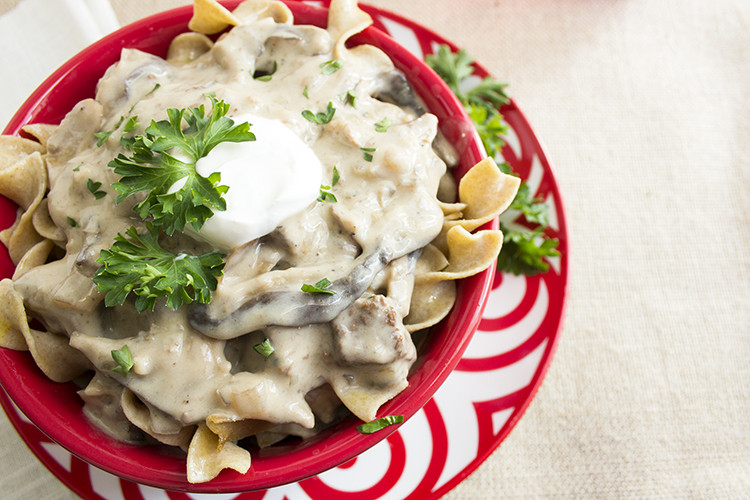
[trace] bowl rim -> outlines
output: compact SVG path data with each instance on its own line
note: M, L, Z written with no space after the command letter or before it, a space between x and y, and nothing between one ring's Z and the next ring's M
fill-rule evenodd
M62 401L64 415L50 415L49 409L42 403L52 382L43 375L28 353L0 349L0 381L13 402L47 436L81 459L112 474L138 483L165 489L198 493L233 493L267 488L298 481L345 463L386 438L399 427L392 426L372 435L359 435L350 419L346 419L321 435L314 437L300 451L288 453L280 447L271 452L262 451L254 455L250 470L244 475L226 469L210 483L187 484L184 471L184 455L178 452L180 467L165 467L165 460L149 461L150 447L134 447L112 439L81 417L81 404L77 397ZM131 47L147 39L162 40L155 45L166 47L173 37L164 33L177 27L185 33L192 10L191 4L152 15L125 26L87 47L67 61L38 87L12 117L3 134L18 135L23 125L36 122L41 110L62 116L72 108L58 109L53 104L59 92L64 92L64 83L73 80L93 61L100 65L114 51L117 61L122 48ZM455 307L441 324L440 332L457 331L465 332L458 338L450 338L433 347L429 359L418 359L417 364L424 369L413 371L408 388L380 408L378 415L403 414L406 420L426 404L458 363L481 319L495 274L495 266L490 266L488 270L460 281L457 300L476 305L469 315ZM424 63L376 27L371 26L355 38L358 42L378 44L405 73L419 95L436 99L447 110L455 111L461 120L441 120L441 131L454 135L455 141L464 141L461 167L464 171L485 156L476 132L461 103L439 77ZM283 0L295 14L295 22L324 26L328 9L299 2ZM81 427L90 427L88 435L97 438L80 439ZM239 4L241 0L223 2L230 9ZM484 227L497 228L497 219ZM264 469L262 463L272 463L275 467ZM331 443L326 437L333 434L338 437ZM165 453L166 460L174 463L174 457ZM363 4L363 10L378 11ZM97 73L93 78L97 82L102 73ZM294 459L294 468L287 465Z

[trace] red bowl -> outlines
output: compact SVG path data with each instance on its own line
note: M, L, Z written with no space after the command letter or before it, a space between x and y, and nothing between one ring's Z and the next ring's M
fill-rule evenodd
M227 469L208 483L191 484L186 481L185 456L180 451L158 446L139 447L117 442L90 424L82 412L82 403L73 384L58 384L46 379L29 354L0 348L0 382L17 406L49 437L80 458L99 468L126 479L158 488L196 492L237 492L263 489L301 480L339 465L355 457L388 436L396 425L366 436L354 429L360 422L352 417L310 439L295 440L253 453L251 470L243 475ZM107 68L118 60L122 48L135 48L164 57L171 39L186 31L193 8L186 6L151 16L122 28L80 52L49 77L25 102L4 130L4 134L19 135L21 127L30 123L58 123L78 101L94 96L97 82ZM409 387L380 409L379 415L403 415L407 420L430 399L459 361L479 323L496 270L492 268L459 282L456 304L446 319L432 329L409 379ZM371 44L386 52L405 75L429 110L439 118L441 131L456 149L461 161L455 172L457 179L484 157L482 145L468 116L452 92L429 67L378 29L371 27L352 39L353 44ZM288 4L298 24L326 25L327 10L291 0ZM9 227L15 218L16 206L0 196L0 227ZM14 268L5 249L0 246L0 278L11 276ZM225 3L231 10L240 2L235 0ZM495 220L485 228L498 228Z

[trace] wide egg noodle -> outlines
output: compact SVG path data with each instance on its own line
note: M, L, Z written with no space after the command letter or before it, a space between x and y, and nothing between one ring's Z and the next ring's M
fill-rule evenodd
M15 280L19 278L32 269L45 263L55 244L53 240L45 239L39 242L26 252L16 266L12 279Z
M0 232L0 240L8 249L10 257L14 264L18 263L26 252L43 239L36 231L33 225L34 212L41 202L47 190L47 174L44 161L39 151L36 150L25 156L21 156L24 149L37 149L30 144L39 144L32 141L11 137L20 141L11 141L3 140L0 144L0 151L3 146L7 148L5 154L0 155L0 160L5 160L5 163L0 163L0 194L14 201L19 207L19 213L13 226ZM15 149L20 155L6 154Z
M214 44L212 40L203 34L194 32L188 32L179 35L173 39L169 46L166 59L170 64L182 64L191 62L210 51Z
M10 349L22 351L28 350L28 346L26 342L23 330L29 328L23 302L23 298L15 289L11 280L6 278L0 281L0 302L3 306L0 310L0 346Z
M49 211L48 201L46 197L41 201L34 212L32 218L32 225L34 229L41 237L54 242L59 248L64 248L66 240L65 232L52 220Z
M25 133L33 137L41 145L43 149L42 153L46 152L47 142L50 136L53 134L57 127L56 125L39 123L24 125L21 130Z
M280 2L272 0L255 0L244 2L238 5L232 13L241 23L249 23L259 19L272 18L275 23L291 25L293 22L293 15L290 9L284 4Z
M187 477L189 482L194 483L206 482L216 477L222 470L229 468L243 474L249 470L251 463L251 456L248 451L229 441L223 441L205 424L200 424L193 436L188 449L187 458Z
M66 336L36 330L29 327L28 320L21 295L14 288L13 282L9 279L3 279L0 283L0 300L3 304L0 314L0 343L2 347L18 350L29 350L36 364L48 378L56 382L67 382L79 376L91 368L87 358L80 352L70 347Z
M471 231L495 218L509 207L513 200L520 184L520 178L502 173L492 158L487 158L472 167L461 179L459 183L459 198L466 206L461 220L447 223L448 226L461 225L466 231Z
M462 279L476 274L486 269L496 261L503 242L503 233L498 230L485 230L474 233L469 232L461 226L457 225L450 228L446 236L446 244L448 248L448 265L443 270L416 275L417 281L448 280Z
M142 400L134 393L126 388L122 393L120 404L126 418L134 425L161 443L171 446L175 446L187 451L190 441L195 430L195 426L184 426L170 416L149 403Z
M416 332L433 326L443 319L451 310L456 298L456 286L454 280L444 280L436 282L419 281L415 283L411 305L410 314L404 318L405 326L409 332Z
M229 11L219 3L213 0L194 0L193 5L193 15L188 25L189 29L195 32L208 35L218 33L222 31L231 25L236 26L241 22Z
M264 420L254 419L246 419L238 420L222 415L214 414L208 416L206 420L206 424L211 431L218 436L221 442L236 442L244 438L266 431L275 425Z

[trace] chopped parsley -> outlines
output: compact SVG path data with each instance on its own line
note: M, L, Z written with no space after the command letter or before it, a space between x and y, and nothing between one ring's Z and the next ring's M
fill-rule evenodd
M104 191L99 189L103 183L96 181L96 182L89 178L87 182L87 187L88 189L96 199L100 199L108 194Z
M352 89L340 95L340 97L341 101L352 106L354 108L356 108L356 103L357 97L356 92Z
M124 115L119 118L119 119L115 126L110 130L102 132L97 132L92 135L98 139L95 146L101 147L109 138L122 124L125 119Z
M331 191L330 193L331 186L320 185L320 193L316 201L325 202L334 202L334 203L338 201L335 195Z
M387 132L387 131L391 125L391 123L388 117L384 117L381 121L375 123L375 128L376 132L382 133Z
M389 426L403 423L404 419L404 415L388 415L367 423L357 426L358 431L363 434L371 434L381 430Z
M339 182L340 176L336 166L333 166L332 181L330 186L322 185L320 187L320 194L316 201L326 202L324 201L333 202L337 202L337 198L330 190Z
M322 125L329 123L332 119L334 115L336 110L333 106L332 102L329 101L325 112L314 113L307 109L302 111L302 116L310 122Z
M333 60L326 61L320 64L321 73L325 75L329 75L339 70L343 65L341 61L335 59Z
M308 86L306 85L303 90L302 95L307 99L309 99L309 95Z
M254 350L266 358L268 358L275 351L269 339L267 337L262 343L256 344L253 347Z
M323 278L313 285L303 284L301 288L302 291L308 293L320 293L333 295L337 292L328 288L333 284L327 278Z
M366 161L371 162L373 159L373 154L376 150L376 148L372 147L367 147L369 148L361 147L363 148L359 148L363 151L363 159Z
M123 135L124 135L135 130L140 125L137 121L137 116L130 116L135 107L138 102L154 93L160 87L160 83L156 83L153 88L140 99L130 107L127 117L128 118L123 129ZM97 139L96 147L101 147L118 128L122 125L126 118L123 114L115 125L112 130L101 132L97 132L93 134ZM126 142L122 142L122 137L121 141L125 146Z
M111 350L111 355L113 359L117 364L117 366L113 368L113 371L123 376L127 375L134 365L134 361L130 350L126 343L120 350Z
M278 68L278 64L276 60L274 60L271 70L263 70L257 69L253 74L253 79L260 81L266 82L271 80L273 75L275 74Z
M68 216L67 219L68 224L72 227L79 227L79 223L74 219Z

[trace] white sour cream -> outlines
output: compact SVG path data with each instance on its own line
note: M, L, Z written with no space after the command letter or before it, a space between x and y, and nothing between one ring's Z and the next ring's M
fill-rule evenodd
M247 122L251 124L250 130L256 137L255 141L237 143L225 142L218 145L205 157L197 161L196 171L206 178L215 171L221 174L221 184L231 187L224 196L228 208L224 211L215 211L213 216L206 221L198 233L189 228L190 233L223 250L230 250L272 232L283 220L302 211L319 197L323 171L321 163L313 151L293 132L277 120L250 115L233 117L235 124Z

